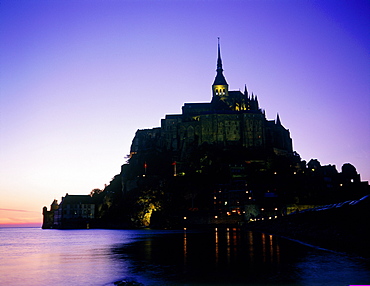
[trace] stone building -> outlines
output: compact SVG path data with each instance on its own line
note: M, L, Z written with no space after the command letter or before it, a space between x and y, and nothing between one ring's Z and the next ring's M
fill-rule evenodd
M48 211L46 206L43 207L43 223L42 228L46 229L51 228L53 228L54 222L54 215L56 211L57 211L59 207L58 202L57 200L54 200L50 206L50 210Z
M161 128L138 130L131 146L131 156L150 149L167 150L177 155L177 159L182 161L189 148L206 144L211 144L227 148L237 146L243 147L252 150L271 150L277 154L293 154L293 149L289 131L281 123L279 116L274 120L267 120L264 111L260 109L257 96L249 94L245 86L245 92L229 90L229 86L223 74L220 46L218 44L218 54L216 76L212 86L212 100L207 103L185 103L180 114L167 115L161 121Z
M90 195L69 195L68 192L64 198L63 196L59 206L56 199L55 201L54 199L49 212L45 206L43 210L44 219L42 228L89 228L90 223L95 219L95 203Z

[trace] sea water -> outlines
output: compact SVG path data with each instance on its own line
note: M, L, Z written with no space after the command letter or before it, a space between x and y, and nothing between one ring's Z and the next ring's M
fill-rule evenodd
M151 285L335 285L370 284L370 261L360 257L318 249L282 238L262 233L241 231L235 228L214 229L201 231L183 230L153 230L149 229L133 230L102 230L98 229L80 230L44 230L36 228L0 228L0 285L112 285L121 281L130 281L134 284Z

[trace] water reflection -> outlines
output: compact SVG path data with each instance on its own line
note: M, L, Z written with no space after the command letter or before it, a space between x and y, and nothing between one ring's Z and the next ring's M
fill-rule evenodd
M352 265L357 265L346 256L325 252L318 250L267 234L247 231L242 231L237 228L222 229L217 228L210 231L192 231L188 230L157 233L138 240L130 244L125 244L111 250L122 259L129 259L131 267L130 272L141 277L145 277L145 281L154 281L158 284L165 283L177 285L210 283L219 285L242 284L271 285L281 284L286 285L314 285L309 281L326 281L328 285L338 285L339 282L346 283L346 278L339 274L343 270L338 268L338 261L345 265L348 284L355 280L359 282L370 277L368 264L362 266L362 271ZM331 276L330 282L326 276L328 272ZM337 273L341 280L334 278Z
M368 284L370 280L370 261L361 258L319 250L277 237L262 233L242 231L236 228L222 228L200 231L181 230L177 231L143 230L72 230L66 231L31 229L0 230L0 285L64 285L68 284L105 286L112 285L116 281L123 281L131 278L147 286L154 285L262 285L333 285Z

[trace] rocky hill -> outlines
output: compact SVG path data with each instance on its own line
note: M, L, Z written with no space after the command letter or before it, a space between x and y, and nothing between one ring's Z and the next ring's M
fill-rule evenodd
M258 221L249 223L246 227L249 230L260 231L286 237L331 250L339 251L370 258L369 237L368 238L370 211L370 194L356 201L349 201L334 205L330 205L305 211L300 213L296 213L273 220Z

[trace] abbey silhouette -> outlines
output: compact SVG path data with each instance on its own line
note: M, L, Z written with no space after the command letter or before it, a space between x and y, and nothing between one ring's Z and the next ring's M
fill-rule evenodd
M218 44L217 74L212 86L212 100L208 103L185 103L182 109L182 114L176 115L167 115L161 122L161 128L138 130L131 146L131 155L139 154L147 149L154 146L159 149L164 149L172 151L177 156L178 160L183 161L190 148L204 144L210 144L228 148L237 146L260 151L271 150L277 154L283 154L286 156L293 156L292 143L289 131L283 127L278 114L275 121L266 119L264 111L260 109L257 97L253 93L249 95L246 86L243 94L240 90L235 91L229 90L229 86L223 74L220 46Z
M338 172L334 165L322 166L316 158L306 163L293 148L289 130L282 125L279 114L274 121L266 119L265 112L259 106L257 95L250 94L245 86L244 92L230 89L223 72L220 46L218 42L216 75L212 87L212 97L209 103L185 103L180 114L166 115L158 128L138 130L132 142L128 163L123 165L120 174L116 175L104 190L96 190L89 196L72 196L67 194L59 205L54 201L49 211L44 207L44 228L99 227L138 227L142 226L173 227L216 224L239 225L252 220L279 217L298 210L347 201L356 200L370 193L368 182L362 182L354 166L348 163L342 166L342 172Z

